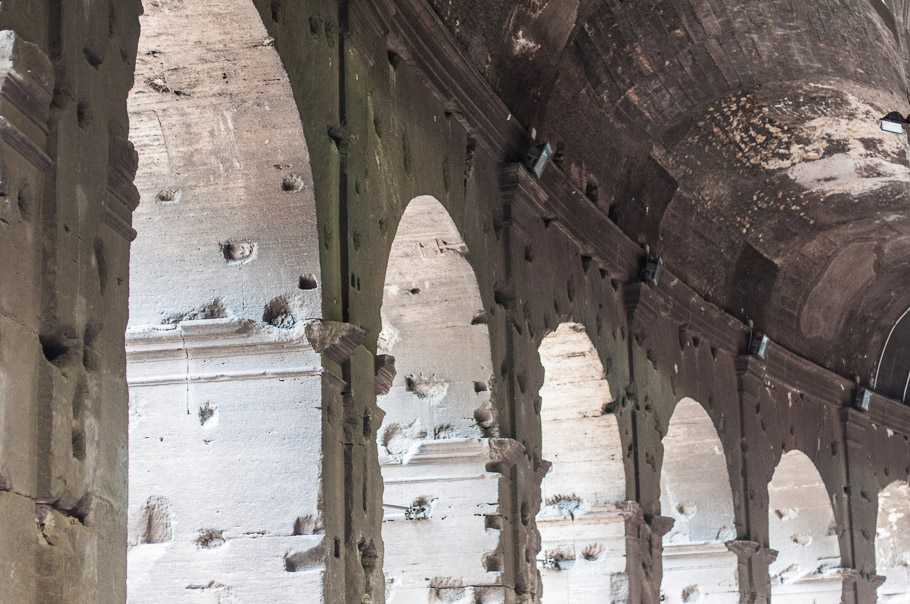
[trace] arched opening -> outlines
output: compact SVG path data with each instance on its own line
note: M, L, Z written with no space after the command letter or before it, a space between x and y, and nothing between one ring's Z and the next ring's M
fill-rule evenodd
M615 410L616 406L599 357L583 326L575 323L564 323L540 342L539 355L546 374L540 391L543 457L553 464L541 483L542 505L536 519L541 538L541 550L538 561L543 586L542 603L547 604L581 604L611 601L622 602L627 596L625 521L619 505L626 497L623 451Z
M662 441L664 453L661 471L661 513L674 519L673 528L663 536L663 576L661 589L665 602L676 604L702 601L734 604L740 601L737 576L738 558L724 544L736 538L733 501L724 449L710 417L702 406L690 397L679 402L670 420L668 432Z
M496 435L495 418L491 402L492 366L489 337L478 284L466 257L468 250L452 219L437 200L427 196L413 198L403 215L390 251L381 310L383 328L379 340L379 353L394 355L397 373L390 392L379 402L386 414L377 438L384 486L382 527L387 604L416 604L428 602L482 601L501 582L502 554L498 549L502 520L498 506L499 474L494 471L496 462L487 437Z
M130 260L130 322L127 338L128 381L130 386L128 604L160 602L314 602L322 600L327 546L321 501L322 401L321 359L305 338L307 320L320 317L321 299L316 211L306 143L286 73L251 0L145 1L134 88L129 99L131 136L140 160L136 181L142 200L133 218L137 234Z
M887 396L903 402L907 402L910 391L910 309L902 314L890 331L885 341L873 383L874 389Z
M768 487L769 499L769 531L770 547L778 552L777 558L770 566L772 600L777 604L837 604L841 602L842 578L837 530L833 509L825 484L811 460L802 452L795 450L783 454Z
M878 601L887 604L910 604L910 484L904 481L895 481L880 492L875 546L877 574L884 576L886 581L878 590Z

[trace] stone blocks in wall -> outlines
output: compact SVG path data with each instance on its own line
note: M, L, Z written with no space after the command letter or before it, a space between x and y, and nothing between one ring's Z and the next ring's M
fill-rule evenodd
M130 332L128 341L129 379L131 390L130 425L131 476L129 578L129 602L188 601L208 602L215 596L246 601L321 603L326 559L335 548L325 536L321 487L322 433L322 363L306 336L304 326L289 331L249 321L216 320L187 321L169 328Z

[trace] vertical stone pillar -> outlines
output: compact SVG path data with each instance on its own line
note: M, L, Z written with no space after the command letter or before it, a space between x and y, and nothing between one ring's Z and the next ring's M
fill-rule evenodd
M659 433L649 429L644 407L639 400L640 393L644 388L644 384L640 384L641 376L635 371L641 371L647 361L647 350L649 329L661 314L661 303L652 286L638 282L624 285L623 292L624 303L628 316L630 334L629 341L630 385L626 393L629 402L633 434L634 496L639 505L643 520L637 527L639 533L637 553L629 556L638 558L638 565L629 567L630 583L637 586L638 596L631 601L637 604L653 604L659 602L662 574L661 559L663 535L673 527L673 519L659 515L660 503L660 478L658 469L650 452L659 446Z
M503 541L509 577L505 580L514 585L518 602L538 602L543 588L537 564L541 541L536 519L541 507L541 481L551 465L532 449L540 444L541 434L540 399L536 390L531 392L527 385L527 376L534 343L530 335L517 337L514 329L508 326L510 356L513 365L510 369L510 405L508 422L515 450L521 450L521 456L514 458L512 478L500 488L503 509L512 509L510 516L518 515L517 522L513 517L511 536L506 535ZM532 237L525 227L537 221L537 208L546 205L546 194L521 163L509 163L500 170L500 187L503 215L503 242L506 260L506 278L509 285L522 284L527 288L513 292L519 303L509 308L510 313L521 313L521 303L536 295L529 287L535 282L534 277L520 272L520 268L525 262L525 251ZM534 443L529 449L519 444L517 440ZM519 324L523 318L514 317Z
M765 486L755 483L754 473L749 471L761 462L750 455L749 443L762 441L764 435L748 433L749 426L742 420L759 402L763 385L762 367L753 357L739 356L735 364L737 374L740 403L739 415L741 419L739 427L741 462L741 483L738 490L734 484L734 491L741 494L742 515L744 522L744 538L733 543L730 549L740 557L740 589L745 604L764 604L770 601L771 585L769 566L776 558L777 552L764 546L768 541L768 503Z
M884 582L884 577L875 574L875 546L876 524L873 520L877 515L878 500L869 496L863 483L864 477L872 477L872 471L865 445L869 420L867 412L848 407L841 409L840 416L843 428L845 472L847 480L846 492L848 507L848 525L845 529L849 532L851 549L850 556L853 568L846 571L843 578L845 604L863 604L875 601L878 587Z
M10 0L0 4L0 100L0 256L5 260L0 285L0 545L9 568L0 577L0 599L26 604L121 604L125 599L126 413L127 390L124 378L123 335L127 318L128 254L134 232L129 223L138 198L132 183L137 158L126 139L126 95L132 80L139 2L56 2Z

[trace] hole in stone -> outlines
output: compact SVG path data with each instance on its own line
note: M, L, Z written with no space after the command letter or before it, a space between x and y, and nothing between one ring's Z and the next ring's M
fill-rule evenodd
M95 239L93 248L99 282L100 292L102 296L104 296L108 280L108 271L106 258L104 252L102 239L98 238Z
M565 144L562 142L557 142L555 152L553 156L553 163L562 170L563 164L565 160Z
M87 130L92 125L92 115L90 107L87 101L80 101L77 105L77 123L80 129Z
M503 521L501 516L496 514L485 515L485 529L490 530L502 530L503 526Z
M103 61L103 57L91 49L87 47L83 49L83 55L87 63L94 68L99 67Z
M224 258L229 264L239 264L247 262L254 258L257 250L257 245L253 242L246 240L239 240L235 241L230 241L219 244Z
M574 568L576 560L574 549L569 546L548 549L544 555L544 560L543 564L544 568L561 571L567 571Z
M45 357L48 361L53 362L59 359L67 353L72 348L72 342L75 338L75 332L71 328L55 327L47 327L39 336L39 341L42 347L42 351Z
M28 198L27 185L23 185L19 190L17 194L17 206L21 216L26 219L30 217L30 204Z
M503 568L502 558L494 553L486 553L483 558L483 563L484 567L487 572L501 572Z
M289 299L285 296L280 296L267 303L263 315L263 321L271 325L284 329L292 329L296 324L296 319Z
M403 59L398 54L393 51L389 50L388 53L388 59L389 63L393 69L397 69Z
M586 184L585 194L588 199L593 202L597 203L599 196L599 187L596 181L593 177L589 177L589 178Z
M318 35L324 31L324 20L319 13L314 13L309 18L310 33L314 36Z
M416 375L409 375L405 377L405 386L407 391L413 393L420 399L427 401L432 404L436 404L442 400L448 391L449 384L434 374L429 376L420 373Z
M529 245L527 246L526 246L524 251L524 255L526 262L531 263L533 262L534 257L533 248Z
M341 552L341 543L340 539L336 537L335 539L334 537L334 557L336 558L340 558Z
M281 187L284 192L298 192L304 188L305 184L302 176L296 174L290 173L283 176Z
M180 189L168 188L170 189L163 189L157 193L155 199L157 203L160 203L165 205L179 203L182 193Z
M604 551L604 546L596 543L593 543L586 546L582 551L582 556L585 560L590 561L594 561L599 560Z
M417 294L421 293L421 290L418 288L413 288L409 290L409 293L413 295L417 295Z
M228 317L228 311L220 297L195 309L180 313L176 313L162 317L162 324L177 324L183 321L215 319L222 319Z
M224 531L222 530L208 529L203 529L195 540L195 544L202 549L211 549L216 548L224 544L226 540L223 535Z
M72 457L80 461L84 461L86 456L86 437L84 431L80 430L74 430L72 433Z
M117 16L115 8L113 3L109 3L108 20L108 33L109 37L113 37L116 33L117 29Z
M147 79L147 83L152 90L161 93L168 93L173 91L169 86L165 77L163 76Z
M681 594L683 602L687 604L699 602L701 599L701 594L698 585L690 585L683 589Z
M549 507L552 511L564 516L568 516L574 519L574 513L581 509L583 505L581 498L574 494L558 494L547 498L544 503L548 509Z
M474 381L474 389L475 393L487 392L488 388L485 382L479 381Z
M208 422L214 417L216 413L217 407L213 405L209 402L207 402L202 406L200 407L198 413L200 424L204 426Z
M299 278L298 288L301 290L312 290L318 288L318 284L316 278L313 274L302 274Z
M435 500L432 500L424 496L421 496L414 500L404 513L406 520L416 521L429 519L432 511L432 505Z
M165 543L172 540L173 536L172 527L172 508L167 498L163 496L150 496L145 503L139 516L140 528L140 543L146 544L159 543Z

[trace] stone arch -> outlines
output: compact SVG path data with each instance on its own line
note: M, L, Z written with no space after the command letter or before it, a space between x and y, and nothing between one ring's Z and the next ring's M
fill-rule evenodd
M327 545L322 506L322 361L307 339L307 325L321 315L322 296L316 206L306 141L288 78L252 0L145 1L134 86L128 104L132 140L140 161L135 183L142 197L133 222L138 234L130 258L130 322L126 340L128 381L130 385L129 464L130 525L142 524L147 501L168 500L168 540L137 538L128 553L128 603L183 601L190 597L263 602L322 601Z
M623 507L626 491L623 451L614 400L600 359L583 325L564 322L541 342L538 353L546 374L540 391L543 457L553 464L541 484L542 506L536 520L541 537L541 552L538 560L543 586L542 603L547 604L580 604L607 601L624 601L628 594L628 577L626 573L626 540Z
M887 604L898 604L910 602L910 484L905 481L894 481L880 492L875 546L877 574L885 576L885 582L878 590L878 601Z
M413 604L441 601L458 601L463 597L478 601L500 581L503 561L498 535L503 523L498 508L498 479L496 453L490 439L496 432L491 398L493 372L489 336L479 288L473 269L466 258L468 249L446 209L431 196L413 198L401 218L389 255L381 311L383 327L378 342L379 353L394 355L397 374L390 390L379 403L386 414L378 435L379 456L384 485L384 515L382 528L388 604Z
M684 398L678 403L670 420L667 433L662 440L663 458L660 481L662 514L674 519L674 526L663 537L663 576L661 588L666 602L675 604L703 600L714 603L736 603L740 601L737 575L738 557L726 548L725 543L736 538L733 499L724 449L711 418L703 407L692 398Z
M837 604L841 603L842 585L841 559L834 512L827 489L819 472L809 457L800 451L794 450L785 453L780 459L768 488L769 500L769 543L771 548L778 551L777 558L770 566L772 600L777 604Z

